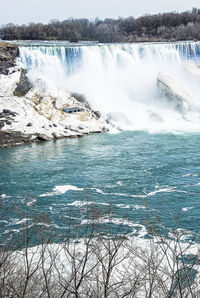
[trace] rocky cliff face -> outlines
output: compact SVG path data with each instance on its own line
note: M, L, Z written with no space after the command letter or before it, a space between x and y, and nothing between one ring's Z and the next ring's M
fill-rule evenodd
M0 74L5 74L5 75L9 73L9 69L10 67L14 67L16 62L16 58L17 58L19 54L19 50L17 45L1 42L0 43Z

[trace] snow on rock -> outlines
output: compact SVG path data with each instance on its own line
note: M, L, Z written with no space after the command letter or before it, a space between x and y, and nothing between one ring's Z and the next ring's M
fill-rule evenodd
M0 74L0 97L5 96L12 96L17 84L19 81L21 73L21 71L17 70L19 71L14 71L14 72L8 75Z
M67 90L61 89L54 86L50 88L40 79L34 82L34 86L28 93L23 96L18 97L13 95L20 78L21 72L22 71L18 70L8 75L0 75L0 130L7 133L18 132L30 136L30 139L48 140L56 138L81 136L85 134L103 131L103 125L99 119L97 119L91 110L87 108L73 97ZM64 107L79 107L80 112L73 112L69 113L65 112Z
M191 109L191 104L192 100L191 96L187 93L181 85L172 78L166 74L161 72L158 74L157 81L157 85L160 96L163 98L163 97L171 103L178 110L182 113L184 114Z

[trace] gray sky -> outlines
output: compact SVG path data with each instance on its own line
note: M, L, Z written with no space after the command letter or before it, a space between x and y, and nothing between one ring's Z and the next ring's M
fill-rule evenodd
M32 22L39 22L46 23L53 19L63 20L72 17L80 18L81 17L86 17L91 19L97 17L102 18L111 17L118 18L119 16L124 17L132 16L137 17L148 13L149 14L163 12L179 11L189 10L194 7L200 8L200 0L0 0L1 4L0 15L0 24L6 24L11 22L13 23L20 24Z

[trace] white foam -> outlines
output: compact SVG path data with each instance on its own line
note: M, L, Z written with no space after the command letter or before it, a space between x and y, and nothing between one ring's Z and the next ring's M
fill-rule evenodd
M181 211L186 212L194 208L195 207L185 207L181 209L183 210Z
M116 207L124 209L131 209L133 206L132 205L122 204L115 204Z
M94 204L93 202L89 202L79 201L75 201L71 203L66 204L69 206L72 206L81 207L89 205Z
M105 195L105 193L101 190L97 188L91 188L89 189L94 190L98 193Z
M163 188L153 191L150 192L146 194L134 194L134 195L122 193L104 193L104 195L112 195L128 197L137 198L145 198L156 195L157 193L161 193L176 192L183 192L185 191L180 191L175 188L177 187L170 187L168 188Z
M9 198L12 197L5 194L1 194L0 197L0 198L5 199L5 198Z
M39 195L39 197L54 196L62 194L64 194L69 191L83 191L83 188L79 188L75 186L71 185L62 185L60 186L56 186L53 190L53 192L51 192Z
M95 220L91 219L86 219L82 220L80 224L82 225L99 224L110 224L127 226L131 228L132 228L132 232L129 233L129 235L132 235L137 234L139 238L143 238L147 233L146 227L138 223L134 223L126 219L120 218L114 218L111 214L109 218L109 216L101 217Z
M124 209L133 209L137 210L142 209L146 209L145 206L140 205L136 205L124 204L115 204L114 206Z
M190 173L182 175L182 177L188 177L192 176L193 177L197 177L199 175L197 174L191 174Z
M146 207L144 206L136 205L132 206L137 210L142 209L146 209Z
M33 198L30 200L26 200L28 199L24 198L20 201L25 204L27 205L25 206L30 206L34 204L36 201L36 200L37 199Z
M143 197L147 197L156 195L158 193L164 193L173 192L175 189L175 187L171 187L169 188L163 188L162 190L162 188L148 193L148 194L141 196Z
M30 221L32 219L28 218L24 218L20 219L12 219L11 223L9 223L9 226L18 225L26 223Z
M97 205L102 205L106 206L110 205L108 203L100 202L96 201L98 202L86 201L75 201L71 203L66 204L69 206L72 206L81 207L94 204Z
M117 183L115 184L122 186L123 183L121 181L117 181Z
M33 199L25 204L28 206L29 206L33 205L36 201L37 200L33 198Z
M102 190L94 188L90 188L95 190L99 193L100 193L105 196L113 195L117 196L137 198L145 198L156 195L156 194L161 193L179 192L180 193L187 193L187 191L178 190L176 187L168 187L164 188L161 188L154 191L152 191L146 194L132 194L120 193L114 192L116 193L108 192L103 192ZM156 188L158 188L157 186Z
M9 223L5 220L0 220L0 223Z

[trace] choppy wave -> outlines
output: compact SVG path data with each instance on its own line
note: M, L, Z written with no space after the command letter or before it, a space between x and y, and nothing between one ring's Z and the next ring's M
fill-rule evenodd
M186 212L194 208L195 207L185 207L181 209L183 210L181 211Z
M66 204L69 206L73 206L80 207L91 205L93 204L100 205L108 206L109 205L108 203L100 202L96 201L98 202L84 201L75 201L71 203Z
M63 185L61 186L56 186L53 190L53 192L49 192L39 195L39 197L53 196L60 195L64 194L69 191L87 191L88 189L93 190L100 194L104 196L109 196L113 195L121 197L143 198L147 198L151 196L154 196L159 193L167 193L174 192L183 193L187 193L187 191L176 189L178 188L174 186L172 187L161 188L157 189L145 194L132 194L117 192L105 192L102 190L98 188L81 188L71 185ZM87 202L77 201L77 204L93 204L94 202ZM73 203L69 203L72 204L76 204L75 202ZM106 203L101 203L104 204L108 204ZM96 203L98 204L99 203L95 202Z
M83 219L80 224L82 225L99 224L112 224L116 225L127 226L132 229L132 232L129 232L129 235L132 235L137 234L139 238L143 238L147 233L147 231L146 227L138 223L134 223L126 219L110 217L111 216L107 216L103 217L99 217L99 218L95 220L89 219Z
M71 185L63 185L59 186L56 186L53 190L53 192L50 192L39 195L39 197L55 196L58 195L64 194L69 191L83 191L83 188L79 188L75 186Z
M145 198L156 195L156 194L161 193L179 192L183 193L187 193L187 191L178 190L176 187L170 187L166 188L161 188L154 191L152 191L146 194L135 194L119 193L121 192L117 193L105 192L99 190L97 191L103 195L112 195L125 197L140 198Z
M12 197L5 194L1 194L0 197L0 198L4 199Z

